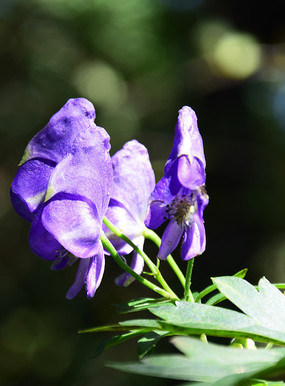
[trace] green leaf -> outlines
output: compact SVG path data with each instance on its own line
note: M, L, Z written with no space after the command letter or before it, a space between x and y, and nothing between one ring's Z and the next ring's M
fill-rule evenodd
M141 359L145 356L151 353L159 341L164 337L168 335L168 331L153 331L146 333L143 337L139 339L138 344L138 354L140 359Z
M220 277L212 279L212 280L222 294L246 314L248 315L259 324L269 329L284 332L285 330L285 296L273 285L266 279L264 278L259 281L259 291L253 286L245 280L233 277Z
M223 346L211 343L204 343L198 339L187 337L175 337L170 341L186 356L180 355L159 355L146 358L139 362L117 363L111 362L107 366L120 370L140 374L180 380L205 382L201 385L229 386L242 385L257 385L263 382L262 379L264 375L272 376L285 370L285 348L280 348L269 350L264 349L250 350L240 350L235 348Z
M185 302L181 301L174 304L163 305L159 307L151 308L150 312L164 320L160 322L160 329L164 329L180 335L197 334L205 333L207 335L229 337L247 337L257 341L277 343L281 345L285 345L285 331L281 331L271 330L258 324L255 320L248 316L239 312L217 307L210 306L203 304Z
M203 297L216 290L217 288L215 284L214 284L207 287L202 291L195 296L194 295L195 302L200 302L200 301ZM237 273L233 275L235 277L244 278L248 270L247 268L246 268L242 270L237 272ZM224 300L224 297L222 297L220 301ZM207 303L208 305L208 302Z
M138 299L135 299L125 303L112 305L118 309L121 314L124 314L134 312L142 311L147 309L153 306L157 306L161 304L167 303L171 302L170 301L163 298L156 299L152 298L142 298Z
M157 321L153 319L135 319L133 320L128 320L120 322L119 321L119 325L125 327L129 327L129 329L142 328L150 328L151 330L162 329L161 324Z
M93 355L94 358L102 354L102 352L109 348L113 347L129 340L137 336L144 334L146 332L143 330L137 330L139 331L134 331L127 333L119 335L114 336L108 339L107 339L98 346L94 354Z

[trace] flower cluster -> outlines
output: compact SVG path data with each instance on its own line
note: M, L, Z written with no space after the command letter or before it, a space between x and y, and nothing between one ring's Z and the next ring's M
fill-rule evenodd
M166 163L164 176L155 186L155 179L147 150L144 146L135 140L126 143L122 149L110 157L110 138L106 131L94 123L95 113L93 105L84 98L69 100L50 120L48 124L29 142L10 190L11 200L17 213L31 223L29 239L31 250L44 259L52 262L52 270L58 270L79 260L79 264L75 281L66 294L69 299L75 297L85 283L88 297L92 297L100 284L104 270L104 256L109 254L108 250L104 250L101 240L103 234L107 237L121 257L132 253L131 268L138 276L142 273L144 261L141 255L127 242L113 233L103 222L104 216L139 248L143 248L146 226L152 230L158 227L166 220L170 220L163 235L158 257L164 260L176 247L183 236L181 255L184 261L202 253L205 249L205 231L203 223L203 211L208 202L208 197L205 190L205 160L202 140L198 130L196 116L193 110L186 106L180 109L172 151ZM130 273L125 272L116 279L117 285L128 285L133 279Z

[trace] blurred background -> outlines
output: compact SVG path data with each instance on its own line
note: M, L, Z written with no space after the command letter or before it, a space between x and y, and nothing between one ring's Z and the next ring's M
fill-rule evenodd
M190 105L197 113L200 131L203 137L207 162L207 188L211 201L204 214L207 234L207 251L196 259L193 276L193 290L200 290L210 283L210 276L230 275L245 267L249 268L247 279L255 284L263 274L272 282L285 282L284 198L285 194L285 27L281 1L261 2L255 0L237 2L200 0L0 0L0 210L1 266L0 385L60 385L85 386L101 384L110 385L172 385L171 381L135 376L104 368L104 362L110 360L127 360L136 358L136 343L131 342L110 350L97 359L91 359L96 347L107 335L77 335L79 329L118 321L123 319L110 304L123 302L133 298L153 295L136 282L126 289L117 288L113 281L120 270L108 259L102 284L92 300L87 300L83 290L73 301L65 301L65 293L75 278L76 266L57 272L50 271L49 264L30 252L28 244L29 224L15 214L9 199L9 186L17 170L17 165L29 140L70 97L85 97L94 103L97 114L96 122L111 134L112 155L128 140L136 138L148 147L157 180L162 176L164 164L170 152L178 111L184 105ZM165 270L165 274L171 282L174 278ZM180 292L178 284L173 280L173 287ZM166 341L161 349L170 349ZM179 249L175 256L179 259Z

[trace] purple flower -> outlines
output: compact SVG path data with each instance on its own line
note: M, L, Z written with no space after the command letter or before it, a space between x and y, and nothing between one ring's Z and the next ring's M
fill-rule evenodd
M144 221L147 215L150 197L155 185L155 179L147 149L135 139L123 145L125 146L112 157L113 173L114 177L113 190L108 209L106 213L106 217L140 248L143 249L144 239L143 233L145 228ZM129 254L133 250L131 246L116 236L104 225L104 232L116 249L122 255ZM134 251L133 252L130 267L139 275L142 271L144 262L142 257ZM128 273L124 273L116 279L116 284L126 286L132 282L133 278Z
M109 153L110 148L109 137L105 130L94 124L95 113L93 105L85 99L75 99L68 101L62 109L52 117L47 126L36 135L29 143L26 150L18 172L11 186L11 198L16 211L26 219L32 221L29 239L31 250L44 259L54 261L52 268L56 270L62 268L80 258L78 270L75 281L67 293L67 298L73 298L86 282L87 296L92 297L100 284L104 270L104 258L103 249L100 239L102 228L102 220L108 206L113 178L111 160Z
M206 243L205 231L203 217L204 209L208 203L208 196L205 189L205 168L206 164L205 159L202 139L198 129L196 114L190 107L184 106L179 112L178 121L176 126L173 147L164 169L164 176L157 184L152 194L150 209L146 224L149 228L154 229L158 227L166 220L170 220L163 234L161 245L158 255L159 259L165 259L177 246L183 236L181 252L181 256L183 260L188 260L204 252Z

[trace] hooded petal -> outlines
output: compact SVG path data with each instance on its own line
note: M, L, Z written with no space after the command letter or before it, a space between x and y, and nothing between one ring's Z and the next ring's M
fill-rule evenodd
M172 253L173 251L177 246L181 238L184 231L184 228L180 226L173 220L171 220L167 226L164 232L162 237L161 244L158 254L158 258L164 260L166 259L168 255Z
M205 230L203 222L197 215L195 221L189 226L184 234L181 251L181 256L183 260L188 260L196 256L201 254L205 251L206 243Z
M179 112L177 124L175 129L175 133L173 147L167 162L165 166L165 174L167 174L174 160L185 154L189 158L191 165L195 157L202 162L203 168L205 168L206 164L204 153L203 144L202 138L199 132L197 124L197 118L195 112L189 106L184 106Z
M52 200L43 208L42 217L41 217L43 226L63 247L74 255L81 258L87 258L93 256L98 253L98 249L100 246L101 224L98 220L98 216L95 211L95 207L91 207L88 203L80 200L72 200L68 198L60 197L62 198Z
M135 251L133 251L132 256L130 267L133 271L140 275L142 272L144 265L144 259ZM117 285L126 287L132 283L135 280L129 273L125 272L119 276L114 280ZM143 249L144 239L144 237L141 237L134 241L137 246L141 249Z
M49 179L54 168L55 164L41 159L36 159L29 161L20 167L12 183L10 191L11 200L15 210L21 216L28 221L32 221L33 215L37 210L39 206L44 200Z
M89 134L90 130L92 130L97 126L94 124L95 114L94 107L91 102L83 98L79 98L75 99L70 99L57 113L53 115L49 122L40 132L35 135L29 143L26 149L20 164L34 158L43 158L57 163L61 161L66 155L72 151L74 147L78 147L82 142L85 143L85 139Z
M91 299L94 295L101 282L103 276L105 265L105 261L102 244L100 242L100 247L97 254L95 256L91 257L89 266L86 279L86 285L87 297Z
M155 186L155 177L149 158L148 152L146 148L136 140L131 141L126 143L123 148L116 153L112 158L114 178L114 182L112 198L121 203L138 222L144 223L147 213L150 196Z

